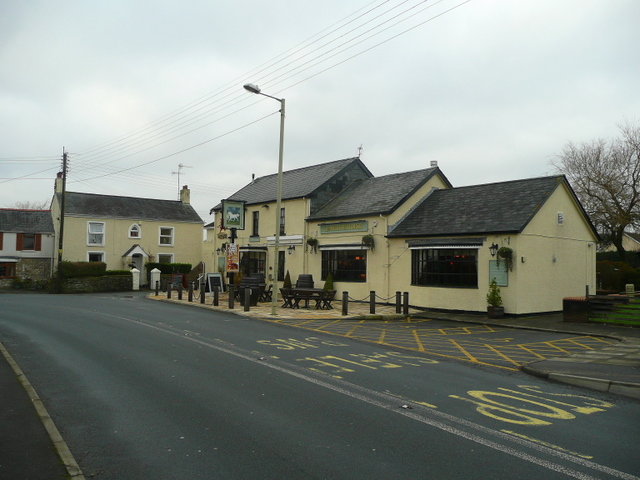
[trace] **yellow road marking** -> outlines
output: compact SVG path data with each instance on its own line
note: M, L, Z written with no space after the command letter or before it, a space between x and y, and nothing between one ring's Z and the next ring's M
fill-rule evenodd
M471 361L475 363L481 363L465 349L461 346L455 341L455 340L451 339L449 341L457 348Z
M518 437L559 451L562 451L575 456L586 459L592 459L593 456L584 455L576 452L571 451L559 446L551 444L547 442L523 435L512 431L506 430L500 430L504 433Z
M418 346L418 350L422 352L425 352L424 345L423 346L421 339L420 341L419 335L417 330L413 330L413 336Z
M505 355L501 352L495 348L489 345L485 345L486 347L500 356L506 360L512 363L517 366L520 366L520 364L509 357Z

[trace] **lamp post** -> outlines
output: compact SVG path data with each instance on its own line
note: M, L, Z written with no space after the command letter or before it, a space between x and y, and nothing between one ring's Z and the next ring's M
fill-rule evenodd
M280 127L279 152L276 203L276 226L274 246L274 254L272 284L272 294L271 315L276 315L277 303L278 282L277 278L278 274L279 255L280 247L281 213L282 187L283 165L284 124L285 118L285 99L278 98L262 93L260 88L256 85L249 83L244 85L244 89L252 93L262 95L275 100L279 101L281 106L280 111L281 116Z

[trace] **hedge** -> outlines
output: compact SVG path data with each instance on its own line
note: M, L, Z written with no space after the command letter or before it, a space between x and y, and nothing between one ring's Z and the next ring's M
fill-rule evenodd
M102 262L75 262L63 261L60 265L61 274L63 278L86 277L97 276L101 276L105 275L106 269L106 263Z
M146 264L147 268L147 272L151 272L154 268L160 270L161 274L167 274L180 273L187 274L191 272L192 268L192 264L182 263L164 263L150 262Z

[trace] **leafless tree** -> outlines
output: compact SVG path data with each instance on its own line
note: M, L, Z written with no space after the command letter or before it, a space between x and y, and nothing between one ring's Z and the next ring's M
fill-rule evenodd
M640 125L634 125L628 121L619 125L620 136L610 141L600 139L578 144L568 143L553 163L556 168L566 176L602 238L604 242L614 245L624 262L625 256L623 238L625 231L640 230Z
M50 200L42 200L40 201L19 201L14 203L10 208L30 210L48 210L50 205Z

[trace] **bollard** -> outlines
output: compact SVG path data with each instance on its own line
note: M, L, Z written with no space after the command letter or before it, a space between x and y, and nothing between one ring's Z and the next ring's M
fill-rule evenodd
M400 291L396 291L396 298L395 302L396 306L396 314L400 314L401 312L401 293Z
M182 285L181 283L178 287L178 300L182 300L182 296L183 290Z
M158 281L156 281L155 284L155 296L158 296L159 294L159 286L160 282Z
M249 313L250 309L251 293L251 289L247 287L246 287L243 292L244 298L244 311Z
M200 285L200 303L203 304L205 303L205 299L206 295L205 294L206 286L205 282L201 282Z
M343 291L342 298L342 315L346 316L347 314L348 316L348 293L347 291Z
M234 291L234 287L230 285L229 288L229 296L228 303L229 309L234 309L234 297L235 293Z
M167 299L171 299L172 284L170 283L168 283L167 286Z
M219 306L219 287L218 285L214 285L213 290L213 306ZM234 308L233 307L232 303L230 308Z
M375 291L370 291L370 314L375 314Z
M194 286L193 282L191 282L189 283L188 296L188 302L192 302L193 300L193 294Z
M409 313L409 292L404 292L403 297L404 297L403 302L403 313L406 317Z

